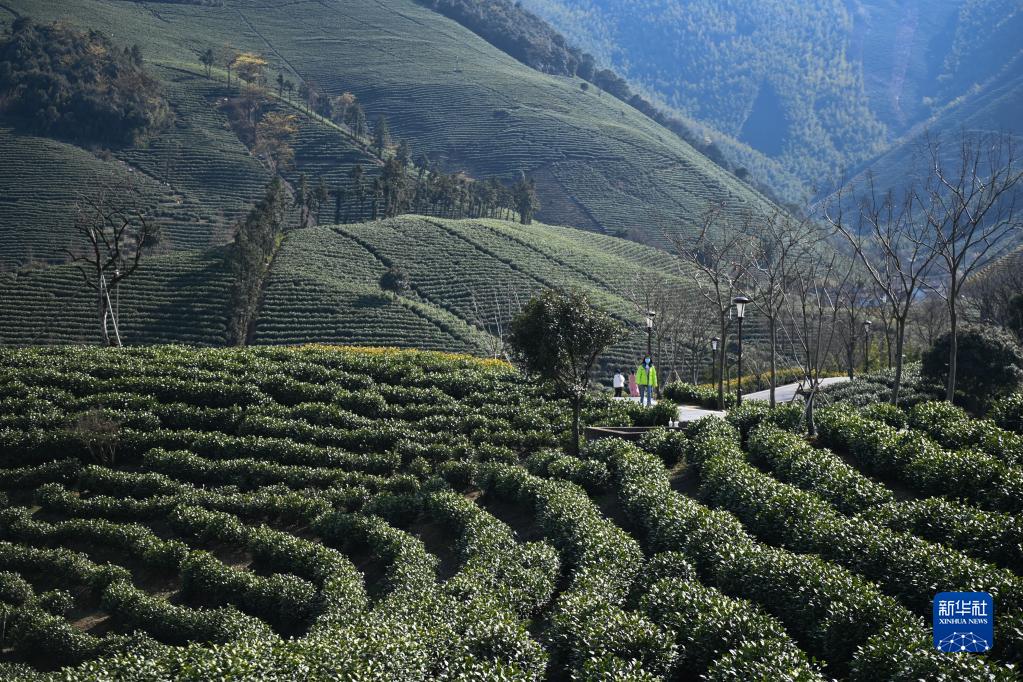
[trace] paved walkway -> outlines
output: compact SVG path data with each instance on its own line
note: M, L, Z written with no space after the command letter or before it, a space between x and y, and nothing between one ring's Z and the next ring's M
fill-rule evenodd
M691 406L679 406L679 421L684 422L695 421L708 416L715 416L724 417L726 413L723 411L709 410Z
M725 412L721 411L704 409L696 406L679 406L679 422L695 421L708 416L724 416ZM792 383L776 387L776 402L781 403L791 402L795 399L800 383ZM770 397L769 389L743 395L743 400L769 401ZM831 378L825 378L820 381L822 386L848 381L848 377L835 377Z
M790 402L794 400L799 385L797 382L776 387L776 402L782 403L786 402ZM769 401L770 394L769 389L742 395L744 400L750 400ZM821 386L826 386L837 383L848 381L848 377L832 377L820 379Z

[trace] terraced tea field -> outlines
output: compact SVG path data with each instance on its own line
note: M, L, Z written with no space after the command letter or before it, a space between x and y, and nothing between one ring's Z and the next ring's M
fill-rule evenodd
M228 92L224 81L206 81L197 56L209 47L217 51L221 68L228 52L246 50L262 53L270 62L270 81L280 71L296 83L313 82L328 96L352 91L364 105L370 121L386 115L394 138L410 141L415 159L425 156L448 172L463 170L476 177L496 176L512 182L523 172L535 174L546 209L540 212L543 221L663 242L663 233L691 230L710 205L722 204L730 211L767 208L766 200L663 128L610 95L580 90L580 80L548 76L527 68L457 24L410 0L306 0L287 4L228 0L216 6L169 3L132 3L121 0L11 0L0 7L0 18L23 14L39 21L65 20L78 27L102 30L117 43L140 43L152 73L162 82L177 117L176 125L143 148L115 151L117 158L137 168L166 190L165 209L175 215L175 246L189 248L223 243L239 208L249 203L267 176L230 129L215 103ZM75 196L91 169L76 170L85 151L65 145L44 154L45 141L17 138L0 144L19 146L17 153L28 157L56 196L27 223L25 205L17 212L0 202L0 226L15 236L10 252L0 253L0 264L24 261L18 244L32 242L36 258L54 258L63 254L34 235L60 232ZM361 150L329 127L305 120L296 141L296 167L289 179L303 171L336 184L356 160L370 162ZM0 186L19 184L6 165L0 172ZM29 202L28 186L19 189L19 204Z
M8 128L0 128L0 151L7 162L0 169L0 228L5 236L0 252L0 267L30 262L64 262L79 238L73 231L73 204L81 194L88 194L105 179L129 176L140 184L154 214L161 220L164 247L180 250L206 248L230 241L234 224L242 218L267 185L271 176L238 139L218 106L225 98L238 95L235 89L179 68L156 67L153 74L160 77L176 115L175 124L143 147L115 150L110 156L94 154L71 144L23 134ZM303 116L294 143L297 164L286 176L295 184L301 171L325 180L331 188L346 180L352 167L360 162L370 183L380 162L337 131ZM326 220L332 215L332 204L322 212Z
M227 342L226 329L229 276L223 265L222 249L205 252L179 252L152 258L120 287L119 304L122 337L126 343L138 344L175 342L202 345L222 345ZM91 290L84 287L81 273L74 266L55 266L22 272L0 274L0 345L93 343L99 331L96 300Z
M338 226L323 226L287 232L267 280L253 340L258 344L325 342L362 345L386 345L488 355L493 353L494 335L531 296L545 288L578 288L632 329L631 337L608 353L604 363L631 366L645 347L645 332L637 328L643 314L630 299L647 277L666 275L679 296L688 295L690 283L674 273L678 265L668 253L617 238L538 224L527 226L496 220L452 220L406 216L384 221ZM144 262L136 278L122 286L121 309L126 344L174 342L214 345L224 344L229 284L220 249L159 255ZM59 266L0 276L0 344L81 343L95 339L94 304L74 267ZM407 272L412 290L401 296L380 289L380 278L392 264Z
M633 328L632 336L609 353L605 362L633 364L646 338L635 326L643 316L627 298L645 276L672 271L677 265L667 253L622 240L537 224L526 226L495 220L449 220L408 216L379 222L314 228L290 233L276 258L256 325L256 343L298 343L312 341L332 341L348 343L380 343L485 354L493 345L486 339L534 294L545 288L577 288L589 292L593 301ZM379 289L379 279L391 265L403 269L410 279L411 291L401 298ZM690 286L682 277L672 280L682 296Z
M558 679L862 680L897 679L1012 680L1022 660L1020 550L1023 501L1018 456L976 461L972 470L1001 492L968 497L942 471L955 462L949 433L934 424L958 416L921 408L907 417L913 430L900 432L875 418L899 421L893 410L833 410L821 416L822 439L815 447L796 434L799 412L755 405L672 432L654 431L636 446L612 439L590 443L579 460L560 453L567 406L543 398L507 364L436 353L324 347L202 351L174 346L116 350L67 348L0 350L0 606L5 624L0 675L18 680L177 679ZM942 654L932 648L925 618L936 590L992 591L998 613L995 646L989 654ZM601 402L585 409L590 422L625 423L629 416ZM1023 438L991 423L1006 442Z

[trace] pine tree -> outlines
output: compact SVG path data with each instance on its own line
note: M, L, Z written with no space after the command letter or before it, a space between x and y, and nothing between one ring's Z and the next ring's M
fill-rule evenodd
M308 226L309 216L310 190L309 190L307 178L305 173L301 173L294 197L293 202L293 206L299 208L299 227L303 228Z
M232 282L230 297L230 315L228 323L229 342L236 346L246 344L258 304L263 282L274 252L278 236L283 228L287 205L287 197L283 181L276 176L268 187L262 199L249 213L246 218L239 226L234 240L227 252L226 259Z
M200 63L205 67L207 78L211 78L211 74L212 68L215 62L215 55L212 48L207 48L200 56Z
M407 180L404 167L395 157L385 162L381 181L384 199L384 208L385 216L392 217L403 212L406 199L407 185Z
M379 218L379 212L380 202L383 195L383 185L380 177L378 177L373 179L372 188L372 219L375 220Z
M322 207L326 202L329 197L329 193L322 175L319 179L316 189L312 196L317 223L320 223L320 212Z
M354 102L348 110L345 121L356 138L362 138L366 136L368 125L365 112L359 102Z
M334 224L339 224L342 222L341 217L342 206L345 198L345 190L339 183L335 189L331 190L330 194L334 197L335 202L334 211Z
M535 184L535 180L531 178L527 179L524 175L514 187L514 196L515 204L520 215L520 222L525 225L531 224L534 214L540 207L540 202L536 192Z
M365 191L363 182L364 172L361 164L356 163L350 171L350 176L352 183L352 192L357 201L358 210L358 217L362 216Z
M377 120L374 130L375 132L374 143L378 156L383 157L384 152L390 143L390 135L388 125L385 117L382 114Z
M401 164L403 168L407 168L411 161L411 156L412 154L410 146L406 140L402 140L399 144L396 154L396 158Z

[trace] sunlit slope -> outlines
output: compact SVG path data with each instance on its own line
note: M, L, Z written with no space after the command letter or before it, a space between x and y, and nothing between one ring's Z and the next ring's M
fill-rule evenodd
M121 287L120 294L114 298L120 313L122 339L129 344L174 342L202 345L223 345L226 341L227 302L229 289L229 276L224 268L221 249L206 253L187 251L154 257L144 261L138 272ZM61 265L18 273L0 274L0 345L21 344L85 343L99 340L98 304L92 290L85 288L82 275L75 266Z
M228 0L220 7L94 0L13 0L10 8L44 21L64 17L76 25L104 30L121 42L140 42L149 61L198 71L198 53L211 46L222 55L232 50L256 50L268 56L275 69L283 69L291 79L315 82L327 95L353 91L365 105L370 120L386 115L394 137L411 141L415 158L425 155L449 170L463 169L474 175L500 175L511 181L522 171L535 174L546 209L539 216L546 222L572 225L663 243L663 232L690 229L710 204L722 203L732 211L764 206L764 199L664 129L613 97L580 87L581 81L547 76L527 68L449 20L407 0L294 2L286 5Z
M498 347L494 338L507 331L508 320L531 296L546 288L581 290L630 329L629 338L608 354L608 361L632 364L645 347L641 303L650 282L663 277L674 296L687 296L691 284L676 273L676 259L663 251L624 240L567 228L535 224L528 226L496 220L449 220L405 215L385 221L309 228L287 232L266 280L251 342L258 344L322 342L435 349L489 355ZM125 343L181 342L214 345L226 343L230 278L224 266L223 247L208 251L179 252L147 258L133 280L123 286L119 297ZM0 276L0 344L87 342L98 339L95 301L74 266L56 266ZM393 266L406 273L410 289L399 294L381 288L381 276Z
M256 327L255 343L289 343L327 340L348 343L370 343L479 352L494 348L489 335L498 334L511 316L532 295L546 288L576 288L632 328L629 339L609 355L612 360L634 361L643 337L635 326L640 321L638 307L630 301L638 295L643 278L667 273L672 287L683 293L688 284L681 278L672 276L673 258L662 252L623 240L538 224L527 226L492 220L448 220L410 216L380 222L311 228L290 233L275 260ZM400 297L379 288L380 277L393 265L407 274L411 289Z
M0 124L0 229L0 266L39 262L63 262L79 240L73 229L74 201L110 179L131 177L142 190L162 225L164 247L183 250L216 246L230 240L234 224L258 197L271 177L234 133L218 104L238 92L221 81L212 81L186 68L155 66L151 72L159 78L176 114L174 124L137 149L89 150L66 142L25 134ZM324 180L332 187L347 180L349 170L359 162L371 178L380 162L336 129L302 116L293 142L297 164L285 174L292 183L301 171Z

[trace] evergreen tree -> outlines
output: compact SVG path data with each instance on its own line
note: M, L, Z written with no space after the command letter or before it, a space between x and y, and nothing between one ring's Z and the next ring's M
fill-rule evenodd
M374 130L375 134L374 139L374 143L378 156L383 157L384 152L390 143L390 137L389 128L385 117L382 114L377 120Z
M523 176L516 185L514 189L514 196L515 204L520 215L520 222L525 225L531 224L534 214L541 206L536 191L534 179Z
M363 210L365 191L363 179L364 177L364 172L361 164L356 163L350 171L350 175L353 195L357 202L357 217L361 217Z
M378 219L381 200L383 196L383 185L380 177L375 177L371 186L372 190L372 219L374 220Z
M396 157L401 164L403 168L407 168L411 161L411 156L412 154L410 146L406 140L402 140L399 144L396 155Z
M276 176L268 187L263 197L238 227L234 241L227 250L226 265L231 274L232 288L230 296L228 330L229 342L236 346L246 344L258 305L263 282L274 252L278 236L283 228L287 205L287 197L283 181Z
M383 170L381 180L384 199L384 212L386 217L392 217L404 212L407 188L407 179L404 167L396 157L386 160Z
M557 394L571 399L573 409L571 454L578 455L580 432L580 418L582 402L589 385L591 371L598 357L608 348L624 337L626 332L622 325L610 315L592 306L586 296L579 292L561 293L549 290L530 300L515 316L511 323L509 341L516 360L529 376L546 385Z
M365 112L359 102L354 102L347 111L346 119L346 123L354 136L358 138L364 138L367 134L368 125Z
M212 68L215 62L215 55L212 48L207 48L200 56L200 61L205 69L207 78L211 78L211 74Z
M320 223L320 212L322 207L326 202L329 197L329 193L322 175L319 179L316 189L313 194L313 200L317 223Z
M301 173L298 184L295 191L293 202L293 206L299 208L299 227L303 228L308 226L309 216L309 209L311 198L307 178L305 173Z
M334 224L340 224L342 221L342 207L346 194L344 189L339 183L335 189L331 190L330 194L334 197L335 202L334 209Z

